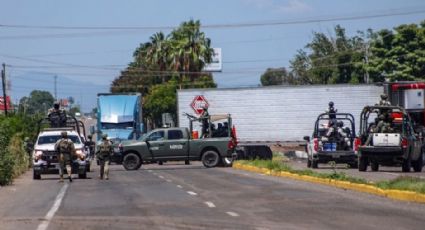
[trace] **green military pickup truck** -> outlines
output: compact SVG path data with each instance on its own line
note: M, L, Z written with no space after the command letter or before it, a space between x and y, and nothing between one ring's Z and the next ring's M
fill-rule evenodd
M236 145L236 139L231 135L216 137L213 136L199 139L193 139L189 128L162 128L156 129L146 134L136 141L127 141L120 143L119 147L123 157L123 165L126 170L136 170L140 168L143 163L151 163L169 161L183 161L187 162L200 159L205 167L214 167L220 165L231 166L233 159L236 155L235 151Z

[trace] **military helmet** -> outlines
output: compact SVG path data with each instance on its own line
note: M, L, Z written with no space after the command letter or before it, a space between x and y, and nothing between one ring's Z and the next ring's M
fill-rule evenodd
M344 125L343 121L338 121L337 124L338 127L343 127Z
M108 135L107 134L103 134L102 137L102 139L107 139Z
M58 102L54 102L53 106L55 109L59 109L60 107L60 103Z
M67 137L67 132L66 131L62 131L61 134L62 137L65 138Z
M377 117L381 120L384 120L385 118L386 117L382 114L381 114Z
M382 100L387 100L388 99L388 95L384 94L380 94L382 95L380 96Z
M330 107L333 107L334 106L334 102L332 101L330 101L329 104Z

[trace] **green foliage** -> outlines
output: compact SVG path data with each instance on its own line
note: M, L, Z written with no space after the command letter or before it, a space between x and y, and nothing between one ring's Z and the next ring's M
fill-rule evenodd
M12 183L13 178L24 172L29 164L27 155L23 147L23 141L24 137L28 137L31 139L35 139L38 117L36 116L13 115L8 117L0 116L0 185L6 185Z
M287 72L287 70L283 67L281 68L268 68L265 73L261 76L260 80L262 85L264 86L277 85L292 84L296 84L296 82L292 74Z
M385 181L379 182L375 185L383 189L392 189L401 190L412 191L420 193L425 194L425 180L420 178L414 177L403 176L390 181Z
M18 113L29 114L47 114L48 109L52 107L54 102L54 97L47 91L46 91L35 90L31 92L29 97L24 97L20 99L18 111L20 112Z
M294 83L301 84L324 84L347 83L363 83L365 78L365 72L363 64L366 53L365 52L366 43L364 38L364 34L359 32L357 36L347 37L345 29L338 25L334 28L335 36L329 36L323 33L313 33L313 38L311 42L306 45L309 53L303 50L299 50L295 57L290 61L291 73L294 77Z
M168 99L163 100L155 96L149 97L150 93L157 93L158 90L162 91L171 90L172 87L154 87L160 84L164 84L172 80L178 89L189 88L206 88L217 87L211 74L203 71L204 66L212 61L213 50L211 47L211 41L200 29L201 25L199 21L190 20L183 23L177 28L167 35L161 32L156 33L151 36L149 42L143 43L137 48L133 54L134 59L125 70L122 71L120 76L113 81L111 85L111 92L140 92L144 97L144 102L149 102L147 107L143 110L144 116L153 119L159 114L168 112L173 109L175 114L175 109L170 108ZM149 106L153 104L164 105L158 108ZM153 122L158 125L157 119ZM168 95L176 94L169 92Z
M377 32L372 39L370 49L372 54L369 63L366 67L370 74L373 81L376 82L384 81L387 77L390 81L413 80L425 80L425 31L424 22L419 25L413 24L397 26L393 31L385 29Z
M149 118L153 120L156 124L160 124L162 115L162 113L167 113L176 114L177 107L176 96L176 85L171 83L167 84L153 86L150 94L145 97L144 109L148 110L150 111Z
M15 161L14 160L12 154L11 155L8 147L9 141L6 130L0 129L0 185L7 185L12 183L13 177L13 170Z

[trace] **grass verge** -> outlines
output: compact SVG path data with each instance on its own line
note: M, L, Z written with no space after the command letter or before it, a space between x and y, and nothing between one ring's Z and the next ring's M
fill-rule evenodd
M306 175L308 176L326 179L332 179L340 181L345 181L358 184L364 184L374 186L384 190L399 190L415 192L421 194L425 194L425 180L420 178L403 176L392 180L386 181L382 181L375 183L371 183L364 179L350 176L347 175L343 172L338 172L335 170L331 173L320 173L309 169L303 170L297 170L292 168L280 160L242 160L236 161L240 164L254 166L260 168L264 168L276 172L287 172L299 175Z

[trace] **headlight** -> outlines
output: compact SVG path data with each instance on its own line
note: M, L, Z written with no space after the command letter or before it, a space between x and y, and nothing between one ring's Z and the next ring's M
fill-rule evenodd
M82 160L84 160L85 156L85 153L81 150L83 149L77 149L76 152L77 157L81 159Z
M39 150L35 150L34 154L33 155L35 161L36 159L36 161L40 159L41 159L43 152Z

